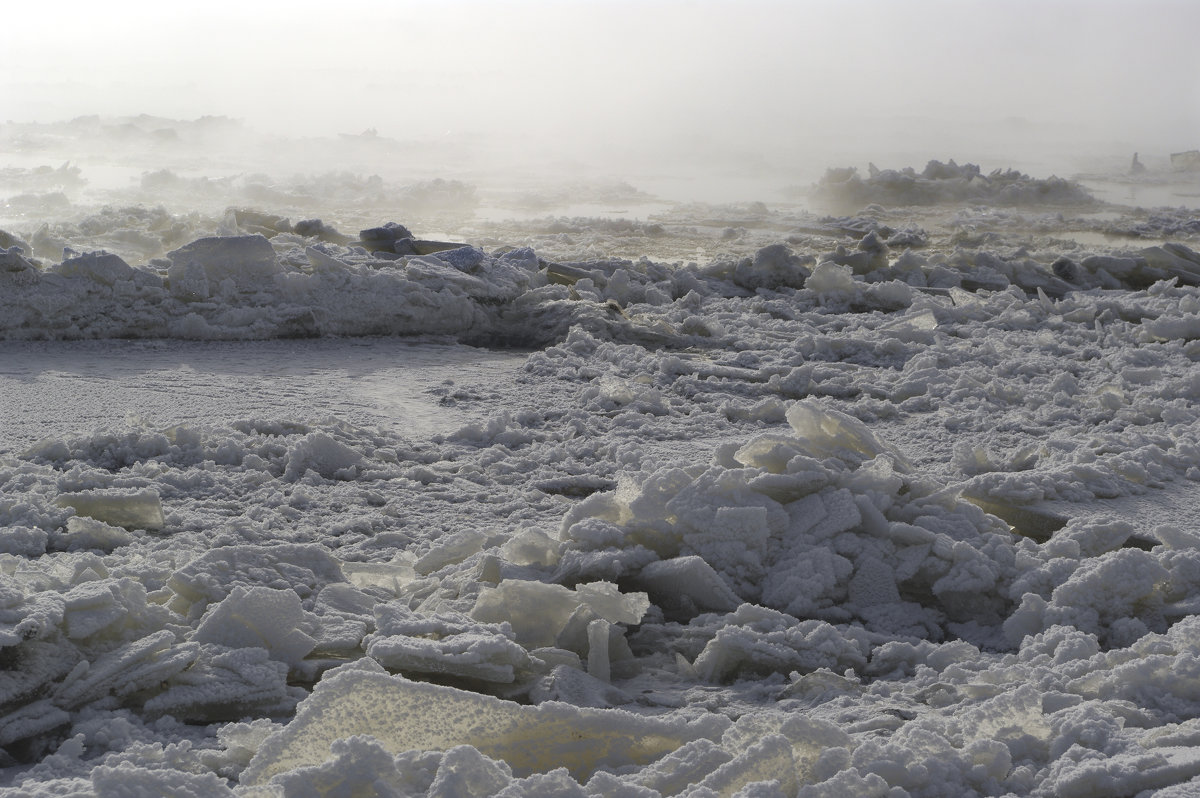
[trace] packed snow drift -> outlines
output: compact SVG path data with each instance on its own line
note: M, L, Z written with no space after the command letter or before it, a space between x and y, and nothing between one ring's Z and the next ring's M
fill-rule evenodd
M176 396L181 410L115 408L109 423L79 426L55 417L36 440L10 428L0 450L0 793L19 795L801 796L1186 795L1200 787L1200 228L1186 205L1148 210L1098 201L1082 183L947 163L897 171L833 172L813 189L852 207L827 216L790 201L717 206L662 202L628 186L599 200L658 203L648 218L574 216L503 219L471 211L502 199L446 182L400 197L429 227L387 212L383 182L348 178L338 185L383 192L371 206L282 190L219 210L32 200L6 218L0 262L0 366L0 394L18 403L61 377L29 367L50 347L86 358L100 340L136 359L130 339L270 345L270 357L303 359L312 338L349 363L403 335L445 346L520 347L524 359L510 370L462 370L422 392L461 421L440 432L399 419L373 425L344 407L298 409L247 380L246 408L188 417L187 396L222 378L215 366L105 373L87 378ZM77 191L88 171L52 167L0 174L23 192ZM167 186L170 203L212 181L153 172L140 185ZM295 380L343 384L317 368Z

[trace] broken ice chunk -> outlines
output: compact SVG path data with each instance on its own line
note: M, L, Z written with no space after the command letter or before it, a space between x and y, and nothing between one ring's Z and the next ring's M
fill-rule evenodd
M260 585L280 589L290 589L308 603L325 584L346 582L338 562L332 558L323 546L314 544L276 544L271 546L239 545L209 550L170 575L166 585L174 594L167 605L170 609L193 620L198 619L210 604L225 598L237 585L252 586Z
M167 612L161 607L148 603L146 588L134 578L124 577L120 579L99 579L82 582L63 594L64 616L62 628L68 638L76 641L101 634L106 642L134 639L149 629L159 628L165 623Z
M99 490L76 493L64 493L57 498L56 503L59 507L71 507L79 516L86 516L110 525L130 529L161 530L165 523L159 494L154 489L145 489L135 493Z
M0 533L0 554L8 554L32 558L38 557L45 553L49 537L46 531L32 527L20 526L6 526Z
M67 725L71 719L70 714L58 707L49 699L43 699L22 706L7 714L0 714L0 746L8 746L17 741L31 738L51 731L58 727Z
M124 261L120 256L102 251L85 253L64 260L52 268L54 272L65 276L89 279L109 287L118 281L132 279L136 273L134 268Z
M64 678L80 665L83 657L78 648L61 640L50 641L32 640L17 646L6 646L1 650L5 666L0 671L0 730L9 730L8 719L1 714L10 711L19 716L24 713L14 708L51 692L54 684ZM7 742L0 739L0 746L6 745L17 737L12 737ZM6 737L5 731L0 731L0 738Z
M720 766L706 777L697 787L697 792L718 795L732 795L751 783L773 782L781 785L781 795L794 795L797 788L796 775L797 769L791 741L781 734L770 734L745 749L735 759Z
M69 551L96 549L108 552L132 542L134 538L125 528L111 525L93 518L82 516L75 516L68 519L65 533L60 536L60 545L65 544L65 548Z
M806 453L819 459L853 453L865 460L871 460L881 454L887 454L893 459L895 471L908 474L914 470L909 460L895 448L880 442L861 421L841 412L825 408L814 400L801 400L792 405L786 414L788 422L799 437Z
M702 557L691 555L650 563L639 572L634 583L648 592L656 604L668 613L690 617L702 612L731 612L740 605L741 600L713 568Z
M1167 243L1162 246L1154 246L1143 249L1138 253L1150 268L1161 270L1171 277L1177 278L1182 285L1193 286L1200 285L1200 255L1183 245L1176 243Z
M560 543L537 529L526 529L517 533L502 546L501 555L506 561L518 565L552 566L557 564L560 558L559 550Z
M774 672L811 671L822 667L840 671L850 668L862 668L866 663L866 647L864 637L852 630L842 631L823 621L813 620L798 621L795 617L770 609L745 603L735 612L725 616L705 616L692 622L694 626L704 618L710 623L712 636L693 664L698 676L705 681L722 682L737 676L746 677Z
M477 620L492 623L511 622L517 641L527 648L553 646L557 635L578 605L573 591L563 586L523 580L505 580L496 587L481 591L470 616Z
M453 534L442 540L414 563L414 571L421 576L430 574L446 566L461 562L482 549L488 537L485 533L475 530L466 530Z
M788 464L793 458L807 454L803 441L798 440L793 436L774 433L769 433L756 437L738 449L733 455L736 461L745 466L764 469L773 474L782 474L787 470Z
M876 556L866 556L859 561L854 575L848 583L848 599L860 609L882 605L894 605L900 603L900 596L893 569Z
M464 745L452 748L444 755L428 792L428 798L472 798L500 793L512 780L512 771L505 763L496 761L482 754L473 747Z
M625 692L579 669L565 665L558 665L533 688L529 697L536 703L551 701L563 702L579 707L605 708L633 702L633 698Z
M288 481L296 481L310 469L327 479L353 479L357 474L357 468L363 458L362 454L323 432L312 432L290 447L285 458L285 471L282 477Z
M576 590L557 585L525 580L505 580L496 587L483 590L470 614L477 620L494 623L511 622L517 641L527 648L555 646L557 637L579 606L586 606L598 616L612 623L639 623L649 606L649 599L645 593L622 594L612 583L599 582L582 585Z
M169 714L182 721L201 721L234 720L257 714L270 714L290 711L296 704L295 694L287 686L287 665L271 658L268 651L259 647L228 649L214 644L204 644L190 654L194 660L189 667L167 679L167 689L146 701L144 708L151 715Z
M1191 532L1172 525L1159 525L1151 533L1169 549L1181 550L1192 549L1200 549L1200 535Z
M676 795L732 759L733 755L711 740L702 738L682 746L629 777L632 782L664 796Z
M209 798L234 798L235 794L228 786L226 781L214 773L190 773L168 767L145 767L127 761L116 764L103 764L91 770L90 777L95 795L118 795L139 796L162 795L203 795Z
M513 640L512 629L506 624L481 623L459 613L446 613L435 615L421 615L398 603L376 605L375 612L378 633L367 636L364 642L368 656L390 669L414 673L444 674L498 683L513 683L518 670L527 669L531 663L527 652Z
M611 668L609 656L609 642L612 625L606 621L598 618L590 622L587 627L588 649L587 669L589 674L602 682L609 682L611 677Z
M640 623L649 606L648 596L644 593L621 593L617 585L609 582L594 582L576 586L576 596L583 605L587 606L607 621L614 623L636 624Z
M263 235L244 235L240 236L214 236L197 239L182 247L167 253L166 257L172 262L172 268L198 264L207 279L214 282L232 280L237 284L245 286L266 282L282 271L270 242Z
M842 296L853 297L857 292L857 287L850 268L828 260L818 264L805 282L805 287L815 292L823 299L829 297Z
M341 562L341 568L350 583L360 588L378 588L398 596L402 589L417 578L413 564L405 552L400 554L390 562L376 563L350 562Z
M195 651L174 647L175 636L170 630L162 630L101 656L92 662L81 661L64 680L54 688L53 699L58 706L68 709L77 708L108 695L125 696L144 689L159 686L166 679L189 667L196 655Z
M247 587L238 586L218 604L209 607L192 638L195 642L212 643L231 648L259 647L268 650L270 658L285 663L293 670L315 646L317 641L307 632L315 630L317 624L314 618L303 610L299 597L293 590L280 590L263 587Z
M63 621L65 605L62 595L53 591L43 591L27 596L20 583L0 572L0 650L31 640L46 638L54 634Z

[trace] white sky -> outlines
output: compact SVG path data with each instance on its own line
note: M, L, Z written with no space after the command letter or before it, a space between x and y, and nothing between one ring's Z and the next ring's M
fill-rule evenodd
M1078 139L1151 152L1200 147L1200 65L1194 40L1200 28L1200 3L1195 0L1079 1L866 0L837 2L664 0L371 2L367 0L266 2L129 0L47 2L10 3L4 12L5 50L0 78L0 118L15 121L54 121L84 114L153 114L188 119L203 115L232 115L263 131L323 135L374 128L396 138L459 135L616 154L640 148L786 156L788 149L910 150L930 146L1029 147Z

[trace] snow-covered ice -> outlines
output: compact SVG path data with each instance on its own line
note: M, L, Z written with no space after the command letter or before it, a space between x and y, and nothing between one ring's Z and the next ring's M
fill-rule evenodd
M381 181L325 178L330 208L292 184L268 192L173 174L146 175L184 211L80 207L72 222L6 220L0 290L0 792L13 795L890 796L1187 794L1200 788L1200 250L1194 207L1141 209L1098 202L1077 182L935 162L917 170L834 171L815 188L849 207L822 216L795 202L705 206L664 203L625 185L619 200L657 202L653 219L466 217L430 231L381 213ZM87 170L50 168L9 175L26 192L78 192ZM479 207L468 186L440 182L402 195L412 208Z

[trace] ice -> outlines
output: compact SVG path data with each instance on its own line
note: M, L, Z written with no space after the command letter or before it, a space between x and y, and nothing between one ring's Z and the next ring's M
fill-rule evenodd
M252 715L267 716L274 713L289 712L294 708L297 698L287 684L288 668L286 664L270 657L270 652L261 647L232 648L211 644L189 651L185 666L162 683L160 691L145 701L144 710L150 717L166 715L188 722L207 722L240 720Z
M76 257L67 258L57 265L55 271L63 276L83 278L111 286L123 280L134 279L136 271L118 255L102 252L83 253Z
M94 661L81 661L55 688L53 698L56 706L73 709L111 694L123 696L161 683L191 665L196 655L190 652L169 652L175 637L168 631L162 630L109 653L100 656Z
M586 777L603 765L645 764L691 740L719 733L725 724L712 717L696 724L647 718L616 710L591 710L553 703L531 707L437 685L407 681L370 668L348 667L325 677L286 729L268 738L241 778L243 785L265 784L272 776L305 765L321 764L328 756L330 742L358 735L369 735L396 753L413 750L446 750L468 744L489 757L505 761L516 775L548 772L565 766L577 777Z
M985 176L978 165L968 163L960 166L951 158L948 163L929 161L921 172L909 167L900 170L871 168L868 177L864 179L854 167L830 169L814 188L814 197L840 207L860 208L871 203L887 205L921 205L978 202L1000 205L1043 204L1064 205L1085 205L1097 202L1086 189L1074 182L1055 177L1039 180L1013 170L996 169Z
M796 255L784 245L776 244L758 250L751 259L744 259L739 262L734 270L733 279L736 284L752 290L760 287L776 289L782 287L802 288L812 273L806 266L812 262Z
M252 290L270 281L280 270L274 251L267 238L262 235L222 236L200 238L180 248L167 253L166 257L171 263L167 278L173 282L177 279L194 280L203 279L223 292L225 280L242 290Z
M635 584L645 589L651 598L665 611L690 617L703 612L728 612L734 610L740 602L738 598L712 567L700 557L692 555L651 562L638 572Z
M162 624L166 615L161 607L149 602L146 588L134 579L126 578L83 581L62 594L64 599L62 631L67 638L76 640L99 635L108 640L134 640L147 630L154 629Z
M16 794L465 795L1078 795L1190 790L1198 777L1200 546L1193 488L1200 475L1197 233L1191 211L1098 206L1076 182L935 161L920 169L831 174L819 190L856 206L825 217L789 202L653 206L633 188L606 195L629 209L589 218L469 216L471 186L426 181L398 194L389 177L249 174L207 181L188 170L148 173L141 182L187 210L142 207L118 188L108 208L83 207L81 185L61 186L71 214L30 225L62 199L29 197L0 239L0 329L6 430L0 444L0 790ZM406 336L439 336L410 360ZM477 354L478 344L528 347L520 352ZM455 197L457 217L430 209Z
M415 561L413 565L414 572L421 575L427 575L441 569L446 566L458 563L481 550L487 539L487 535L477 530L469 530L449 536L445 541L439 543Z
M350 447L338 441L326 433L315 432L307 435L289 448L284 463L285 468L284 475L285 479L296 480L302 477L307 471L311 470L326 478L353 479L357 474L357 467L363 459L361 454Z
M622 705L627 705L633 701L632 697L624 691L611 685L608 681L583 670L582 663L555 665L548 675L542 678L530 692L530 698L539 704L548 701L562 702L580 707L605 708ZM543 648L534 652L541 658L545 658L547 653Z
M1089 758L1054 774L1057 794L1073 798L1077 796L1114 796L1153 789L1158 795L1172 795L1172 790L1157 790L1156 788L1174 784L1183 785L1187 780L1194 779L1200 770L1200 762L1196 759L1194 750L1186 748L1168 749L1153 752L1122 754L1106 759Z
M45 553L50 534L44 530L23 526L12 526L7 528L0 538L0 553L33 557Z
M93 549L109 551L132 542L134 538L123 528L115 527L98 520L84 516L76 516L68 519L66 530L60 538L66 545L66 550Z
M810 277L805 283L805 287L815 292L824 300L836 300L842 297L849 298L855 295L859 289L854 280L850 269L833 261L825 261L817 266Z
M64 598L55 592L43 591L31 594L25 592L20 584L7 575L0 582L0 638L0 643L8 647L22 642L50 636L56 626L62 622L65 606Z
M466 616L446 613L434 616L423 616L396 604L379 604L375 610L377 631L362 642L367 655L389 669L410 673L445 674L490 682L512 683L519 673L531 670L533 666L527 651L515 642L511 627L505 624L479 623Z
M464 745L451 748L443 756L436 775L428 793L429 797L450 798L457 796L481 796L493 794L507 786L511 780L511 770L502 762L498 762L485 756L471 746Z
M183 795L234 796L234 794L222 780L214 774L209 773L181 775L178 770L163 771L145 768L126 762L116 766L104 766L96 768L91 775L91 786L96 795L124 795L133 798L149 798L168 794Z
M268 651L272 659L282 662L294 669L315 646L317 641L309 634L315 630L315 619L306 618L298 597L294 591L255 587L251 588L237 587L216 605L210 605L191 638L194 642L214 644L231 648L262 648Z
M745 749L734 759L722 765L703 779L697 789L708 789L719 795L735 795L743 788L755 783L774 782L776 795L792 795L796 788L796 764L792 755L792 746L790 741L782 735L768 735Z
M838 411L822 407L814 402L801 401L792 405L787 412L787 421L795 433L802 440L801 447L805 454L820 459L849 451L870 460L881 454L887 454L893 461L893 466L903 470L910 470L911 466L903 455L893 448L885 447L863 423Z
M304 601L311 601L325 584L345 581L337 561L318 545L289 544L276 546L229 546L203 553L170 575L165 584L172 594L168 605L172 611L197 620L211 604L219 602L239 587L263 587L292 591Z
M107 525L130 529L161 530L165 524L161 502L158 492L150 489L136 492L96 491L73 493L65 493L59 496L56 502L58 506L72 508L78 515L93 519ZM84 533L102 538L106 537L100 527L77 524L74 530L68 529L68 534Z
M581 584L574 590L541 582L507 579L494 588L483 588L471 611L472 618L492 624L501 624L505 634L527 649L539 650L545 648L564 649L585 659L589 674L603 682L609 681L614 659L627 662L633 658L624 638L624 625L639 623L650 605L645 593L622 594L614 584L603 582Z
M720 682L734 678L778 672L806 671L824 668L844 670L864 665L863 640L843 637L835 628L824 622L812 620L799 622L787 615L769 609L746 604L733 613L721 617L701 616L692 623L712 636L692 665L700 678L710 682Z

